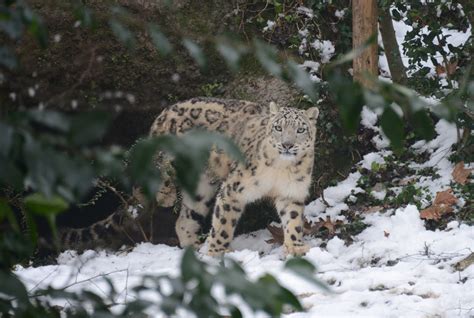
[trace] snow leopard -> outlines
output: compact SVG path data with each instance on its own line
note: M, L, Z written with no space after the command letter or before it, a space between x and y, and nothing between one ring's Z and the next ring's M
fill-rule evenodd
M168 208L175 206L180 208L175 226L175 230L181 247L192 246L198 249L201 245L200 235L206 216L212 211L212 225L207 239L208 255L219 255L229 250L236 226L247 204L265 198L273 201L284 230L284 249L286 254L303 255L309 250L303 241L303 218L304 202L309 193L314 159L314 147L316 135L316 121L320 112L316 106L305 110L288 107L280 107L274 102L267 105L241 100L198 97L172 105L166 109L154 120L149 133L150 137L170 134L179 136L198 128L225 135L239 147L245 158L243 162L237 161L217 149L211 151L207 167L198 180L198 186L194 196L180 191L175 182L173 159L162 152L156 155L156 164L162 174L161 187L157 193L155 202L148 202L138 190L130 197L131 201L120 207L106 219L85 228L64 231L61 236L64 247L90 247L91 243L104 241L104 245L114 243L116 247L126 243L141 241L143 237L153 238L150 221L150 212L144 211L135 220L127 210L142 203L144 207L157 206Z
M183 192L181 206L175 228L181 247L191 246L200 247L199 236L203 219L212 211L212 226L207 238L208 254L214 256L219 255L229 250L236 226L247 204L262 198L267 198L273 201L284 230L284 249L286 254L303 255L308 251L308 247L303 241L303 218L304 202L309 193L314 159L314 149L316 134L316 122L320 111L316 106L305 110L289 107L280 107L274 102L264 105L247 101L211 98L193 98L193 99L175 104L162 112L156 119L151 127L150 136L157 136L167 134L181 135L195 128L201 128L227 136L238 146L246 158L244 162L237 162L221 151L212 151L206 170L200 177L195 197ZM158 193L156 199L159 205L171 205L176 198L176 189L173 183L166 179L165 184ZM162 168L172 166L166 160L162 160Z

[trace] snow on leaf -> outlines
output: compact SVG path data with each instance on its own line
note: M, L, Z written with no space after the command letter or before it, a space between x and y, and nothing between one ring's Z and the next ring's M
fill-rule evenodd
M471 173L472 169L466 169L464 166L464 161L460 161L462 162L457 163L454 168L452 174L454 181L460 184L465 185Z

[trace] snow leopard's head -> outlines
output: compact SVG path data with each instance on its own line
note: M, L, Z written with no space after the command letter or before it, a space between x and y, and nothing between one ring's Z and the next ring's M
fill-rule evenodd
M302 110L294 108L284 107L278 107L273 101L270 105L270 110L271 118L267 127L267 130L271 137L271 142L276 148L281 158L290 160L295 158L299 155L313 149L316 131L316 121L319 114L319 110L316 106L306 110Z

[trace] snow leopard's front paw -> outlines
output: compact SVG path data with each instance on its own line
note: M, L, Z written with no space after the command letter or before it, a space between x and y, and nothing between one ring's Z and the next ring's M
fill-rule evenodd
M218 240L212 239L210 236L207 241L208 251L207 250L207 255L214 257L220 256L226 253L231 251L229 248L229 242L224 243L224 244Z
M310 248L308 245L304 244L300 245L296 245L292 244L293 245L285 245L285 254L288 255L299 256L303 256L308 252Z

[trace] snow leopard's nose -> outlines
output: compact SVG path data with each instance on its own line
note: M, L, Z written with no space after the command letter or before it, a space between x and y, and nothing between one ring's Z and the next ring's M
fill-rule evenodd
M283 149L288 150L290 150L292 147L293 149L294 143L290 142L283 142L282 145Z

